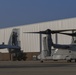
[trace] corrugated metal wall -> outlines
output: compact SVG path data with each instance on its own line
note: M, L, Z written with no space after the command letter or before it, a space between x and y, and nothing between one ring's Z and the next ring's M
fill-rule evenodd
M40 31L48 29L54 30L69 29L76 29L76 18L68 18L70 19L65 19L53 21L51 21L39 23L27 25L25 25L14 27L2 29L0 29L0 36L1 34L0 39L0 43L5 42L7 44L8 44L9 38L11 34L13 28L19 28L20 30L20 37L21 47L23 51L24 49L24 52L39 52L40 48L39 45L40 47L40 40L39 42L40 37L39 39L39 34L26 34L23 32L31 32ZM59 35L58 33L58 43L63 44L70 44L71 42L71 37L69 36L63 35ZM55 34L51 37L53 37L53 40L55 44ZM0 50L3 52L7 52L8 51ZM43 36L45 36L44 34Z

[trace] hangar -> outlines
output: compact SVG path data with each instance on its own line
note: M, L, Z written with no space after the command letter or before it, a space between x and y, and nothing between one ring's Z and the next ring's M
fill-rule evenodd
M26 54L27 58L26 60L32 60L33 56L36 55L36 56L39 55L40 51L40 43L39 39L40 41L39 34L27 34L23 32L33 32L40 31L48 29L55 30L70 29L76 29L76 18L74 17L75 18L70 18L58 20L43 22L37 23L25 25L18 26L5 28L0 29L0 43L1 45L4 41L5 44L9 44L9 40L13 29L18 31L19 39L18 37L19 41L19 44L21 48L21 51L22 49L25 54ZM70 36L58 34L58 37L56 41L56 38L55 33L53 36L52 34L53 40L54 43L63 44L69 44L73 41L71 41L72 38ZM10 56L10 52L9 54L8 49L0 49L0 60L11 60ZM43 38L45 36L44 34Z

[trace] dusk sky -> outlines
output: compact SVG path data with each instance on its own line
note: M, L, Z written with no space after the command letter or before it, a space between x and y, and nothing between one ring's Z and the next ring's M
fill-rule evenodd
M49 21L63 19L67 18L71 18L76 17L76 0L0 0L0 28L4 27L8 27L21 25L25 25L33 23L34 23Z

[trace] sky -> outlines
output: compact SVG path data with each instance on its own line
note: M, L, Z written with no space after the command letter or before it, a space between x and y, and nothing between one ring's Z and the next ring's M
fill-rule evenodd
M42 22L56 20L68 18L71 18L76 17L76 0L0 0L0 28L10 27L14 26L25 25L29 24Z

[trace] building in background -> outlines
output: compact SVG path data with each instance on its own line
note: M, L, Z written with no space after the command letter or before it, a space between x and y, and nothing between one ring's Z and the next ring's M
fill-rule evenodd
M32 59L34 55L38 55L40 52L40 41L39 34L35 34L23 33L26 32L35 32L44 30L48 29L55 30L70 29L76 29L76 18L67 18L69 19L64 19L52 21L50 21L38 23L26 25L24 25L13 27L6 28L0 29L0 43L1 45L4 41L5 44L9 44L9 40L13 29L14 29L18 30L19 34L18 33L19 37L18 40L19 38L19 43L21 47L21 51L22 49L25 54L26 52L27 58L27 60L32 60ZM52 36L53 37L53 41L54 43L63 44L71 44L72 40L71 42L72 37L66 35L58 34L58 36L57 41L54 33ZM10 60L9 53L7 49L1 49L0 52L0 60ZM45 36L44 34L43 36Z

